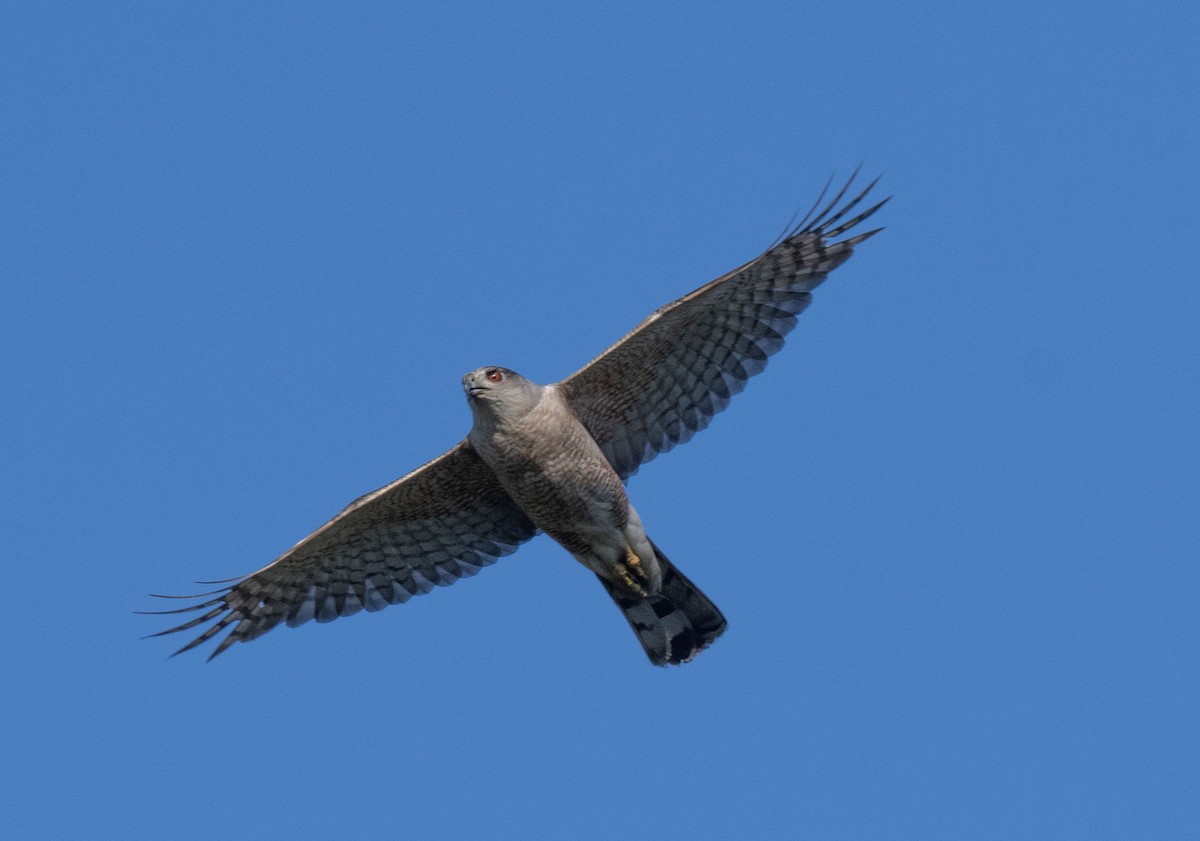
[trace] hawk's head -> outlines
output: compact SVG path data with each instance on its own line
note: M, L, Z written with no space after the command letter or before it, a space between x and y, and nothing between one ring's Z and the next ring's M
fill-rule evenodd
M461 379L472 410L483 409L495 414L519 413L528 410L540 399L542 387L526 379L516 372L497 366L484 366L468 373Z

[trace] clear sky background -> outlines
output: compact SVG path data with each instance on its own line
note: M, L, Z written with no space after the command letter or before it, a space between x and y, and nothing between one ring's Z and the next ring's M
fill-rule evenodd
M1193 4L1077 3L471 4L443 3L11 4L0 10L0 518L7 597L0 615L0 836L7 838L449 838L1192 839L1200 837L1200 580L1198 564L1200 64ZM835 170L843 176L861 161L895 199L877 217L887 228L830 278L784 349L708 431L640 471L629 490L654 539L727 613L729 633L686 668L654 669L594 578L544 536L472 579L381 613L273 632L206 665L203 652L167 659L182 639L139 640L164 626L146 592L177 592L259 568L352 500L451 447L470 426L458 377L479 364L504 364L546 383L574 371L655 308L756 255Z

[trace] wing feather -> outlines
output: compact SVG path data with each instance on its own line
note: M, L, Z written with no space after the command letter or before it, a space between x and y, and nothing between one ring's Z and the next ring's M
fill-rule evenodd
M473 574L534 536L537 530L502 488L492 472L465 441L443 455L390 484L355 500L334 518L269 565L209 595L218 596L200 604L159 613L178 613L211 608L201 616L152 636L175 633L216 621L176 653L193 649L228 628L233 629L220 641L209 660L235 643L254 639L283 622L292 627L314 619L322 623L363 610L375 611Z
M854 246L881 230L875 229L839 242L827 241L858 225L886 203L887 198L833 228L866 197L878 179L839 208L854 176L807 225L804 220L764 254L654 312L632 331L590 363L557 385L623 480L660 453L687 441L744 388L747 380L765 368L768 358L782 347L798 316L811 303L811 292L835 268L851 256ZM820 206L825 191L812 208Z

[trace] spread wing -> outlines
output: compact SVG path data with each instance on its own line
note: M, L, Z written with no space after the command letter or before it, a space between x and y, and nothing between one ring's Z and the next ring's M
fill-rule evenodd
M838 209L854 177L812 221L804 219L763 255L654 312L631 332L558 386L622 479L632 476L640 465L692 437L744 387L748 378L764 369L769 356L778 351L811 299L811 291L835 268L851 256L853 247L882 229L875 229L835 243L829 241L857 226L887 202L887 198L845 222L840 221L867 196L876 181ZM824 191L812 208L820 205Z
M211 621L216 622L176 653L194 648L230 627L209 660L236 642L253 640L282 622L295 627L314 618L321 623L364 610L375 611L476 573L480 568L511 552L536 534L536 528L501 487L493 474L466 441L395 482L355 500L342 512L268 566L217 591L190 598L216 596L207 601L163 614L207 610L203 615L153 636L187 630Z

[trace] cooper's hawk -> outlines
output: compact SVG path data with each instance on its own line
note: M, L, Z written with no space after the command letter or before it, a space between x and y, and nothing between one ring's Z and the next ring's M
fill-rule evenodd
M208 594L214 598L169 613L204 611L199 617L154 636L214 623L176 653L186 651L230 628L209 659L235 643L253 640L282 622L294 625L376 610L473 574L544 530L596 575L626 617L653 664L686 663L725 631L723 614L654 546L626 495L624 483L643 464L702 430L778 349L811 299L811 291L877 229L832 242L873 214L887 199L843 222L876 182L839 208L851 182L809 222L807 216L761 256L660 309L580 371L553 385L541 386L497 365L479 368L462 378L474 421L467 438L446 453L396 481L362 497L266 567Z

